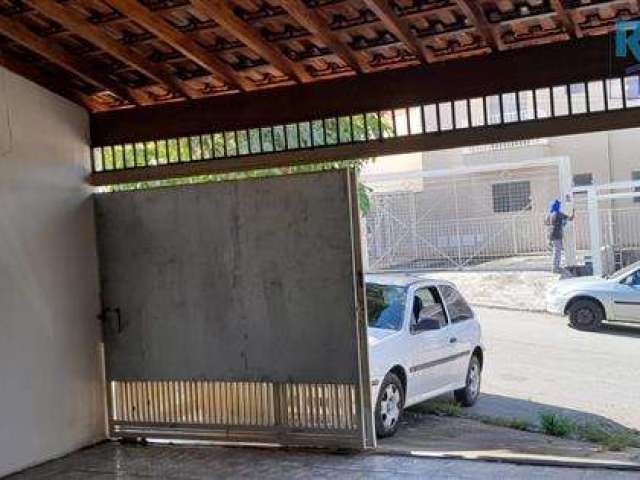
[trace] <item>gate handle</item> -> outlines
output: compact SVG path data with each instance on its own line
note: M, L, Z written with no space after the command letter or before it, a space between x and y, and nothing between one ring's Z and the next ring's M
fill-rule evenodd
M120 307L112 308L108 307L103 309L103 311L97 316L102 322L106 322L108 318L108 314L111 312L115 313L117 318L117 333L119 334L123 332L122 326L121 311Z

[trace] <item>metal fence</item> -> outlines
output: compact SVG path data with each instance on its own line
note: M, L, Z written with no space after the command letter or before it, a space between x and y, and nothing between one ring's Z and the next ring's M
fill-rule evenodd
M411 187L393 191L375 191L375 185L370 200L371 207L366 219L366 243L370 270L478 269L521 269L525 263L527 268L547 268L549 250L548 229L545 220L549 200L558 197L559 185L557 168L547 167L533 170L489 173L445 178L412 180ZM628 201L621 204L611 202L602 204L599 211L602 243L612 253L640 251L640 206ZM577 194L575 198L575 220L572 224L579 261L583 261L591 247L586 200ZM522 258L532 257L527 264Z

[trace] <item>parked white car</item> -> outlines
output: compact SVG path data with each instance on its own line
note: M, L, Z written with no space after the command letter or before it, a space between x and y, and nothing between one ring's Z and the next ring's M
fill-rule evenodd
M404 408L451 391L455 391L455 398L464 406L472 406L479 397L484 356L480 325L474 313L457 289L450 283L438 280L431 281L408 275L369 275L366 280L370 367L372 386L372 397L375 401L375 420L376 432L379 437L388 437L396 432Z
M597 330L601 325L603 321L631 323L640 323L640 262L637 262L607 277L580 277L571 279L561 280L546 293L547 310L552 313L569 316L571 325L579 329L588 330Z

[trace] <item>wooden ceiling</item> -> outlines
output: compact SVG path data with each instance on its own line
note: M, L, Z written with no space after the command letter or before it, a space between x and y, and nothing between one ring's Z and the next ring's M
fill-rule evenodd
M0 0L0 64L96 112L282 87L406 67L429 68L430 64L608 33L615 29L615 21L640 19L639 0L229 0Z

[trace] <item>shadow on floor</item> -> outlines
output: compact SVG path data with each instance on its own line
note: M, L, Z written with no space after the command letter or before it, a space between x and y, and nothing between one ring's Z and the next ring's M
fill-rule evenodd
M640 449L628 449L623 452L605 452L596 444L492 425L471 417L445 417L422 413L427 409L420 405L406 410L400 429L394 437L380 440L379 447L397 452L418 451L440 452L449 454L475 452L507 452L511 454L527 454L582 458L593 460L634 462L640 463ZM527 418L533 416L537 421L537 412L554 412L571 418L580 423L595 423L618 429L624 426L603 417L570 409L493 395L483 395L484 405L491 403L492 409L496 414L492 417L515 418Z
M524 421L536 426L539 426L540 414L545 413L552 413L567 417L579 424L596 424L611 429L624 429L628 427L606 417L600 415L560 406L541 403L528 400L493 394L482 394L474 407L463 409L463 416L470 418L481 418L486 417L493 418L516 419ZM431 401L441 401L445 399L452 399L452 396L444 396ZM420 405L415 407L416 412L422 409ZM429 401L424 403L428 405Z
M635 326L628 324L612 324L608 323L601 326L600 330L590 333L619 336L634 338L640 338L640 325Z

